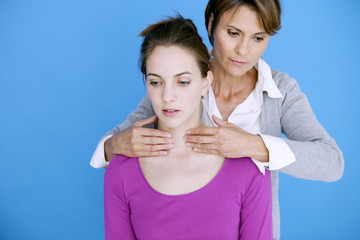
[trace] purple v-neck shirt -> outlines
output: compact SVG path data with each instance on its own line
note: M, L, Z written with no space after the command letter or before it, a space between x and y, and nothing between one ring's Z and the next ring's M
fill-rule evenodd
M166 195L158 192L151 187L145 178L141 170L138 158L130 158L120 155L116 155L107 168L105 174L104 197L105 221L105 235L107 240L118 239L136 239L143 240L152 239L157 240L200 239L213 240L218 239L225 240L236 239L247 240L251 239L262 240L273 239L272 222L272 202L270 176L268 170L263 176L250 158L227 159L219 172L207 185L191 193L180 195Z

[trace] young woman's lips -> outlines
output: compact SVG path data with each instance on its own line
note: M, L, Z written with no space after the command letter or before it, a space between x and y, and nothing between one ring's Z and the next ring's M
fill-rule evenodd
M164 116L169 117L171 117L177 115L180 111L181 110L169 109L162 109L162 111L164 115Z
M234 64L238 66L242 66L246 64L246 62L237 61L235 60L231 60Z

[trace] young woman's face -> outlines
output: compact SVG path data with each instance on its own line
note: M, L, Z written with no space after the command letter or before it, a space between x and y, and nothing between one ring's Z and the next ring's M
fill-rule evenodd
M170 129L176 128L181 126L190 128L198 125L200 120L200 114L199 112L201 97L206 94L208 89L211 84L212 76L210 71L207 77L203 78L195 58L192 54L182 48L175 46L157 46L149 56L146 63L146 80L147 88L154 110L158 117L159 123L163 127Z
M214 40L213 44L214 50L214 55L213 64L215 71L218 69L232 76L237 77L241 76L254 67L263 54L267 46L270 37L261 25L260 19L257 12L245 5L243 5L238 8L227 10L221 17L214 31ZM211 21L209 25L211 26Z

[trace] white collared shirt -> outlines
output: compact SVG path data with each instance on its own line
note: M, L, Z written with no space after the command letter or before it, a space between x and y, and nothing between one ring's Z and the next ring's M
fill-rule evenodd
M263 101L263 93L265 90L270 98L283 98L283 97L272 78L271 69L263 59L260 59L258 63L254 66L258 71L258 79L255 88L243 103L239 104L229 116L228 121L233 124L252 134L259 134L262 138L269 152L269 162L261 162L255 159L252 159L262 173L265 174L265 168L272 170L277 170L295 162L295 156L287 144L280 138L261 134L260 129L260 118L261 108ZM201 121L208 126L216 126L212 119L212 114L221 119L222 119L220 112L217 106L213 90L210 88L209 92L202 100L203 109L201 115ZM90 165L96 168L101 168L106 167L109 163L105 160L104 149L104 142L113 135L108 135L99 142L91 160Z
M258 70L258 80L254 89L246 99L245 101L236 106L236 107L230 115L227 121L235 125L252 134L259 134L262 138L269 152L269 162L262 162L255 159L252 159L262 173L265 174L265 167L271 170L276 170L284 167L294 162L295 160L295 156L287 144L280 138L267 135L262 135L260 130L261 128L260 121L261 107L263 103L263 93L265 90L270 98L284 98L272 78L271 69L263 59L260 59L258 63L254 67ZM201 121L208 126L216 126L212 118L212 114L221 119L222 117L216 103L215 96L211 87L208 94L202 100L203 109L201 115Z

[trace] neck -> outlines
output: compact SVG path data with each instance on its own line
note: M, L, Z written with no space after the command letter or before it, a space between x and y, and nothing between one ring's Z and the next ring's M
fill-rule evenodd
M231 99L235 95L239 94L244 95L250 94L253 89L255 88L258 76L258 72L254 67L244 74L240 76L231 75L222 70L221 67L214 64L213 69L214 80L212 86L215 96L225 99Z
M160 120L159 122L158 129L166 131L170 133L172 138L174 142L174 147L169 153L167 156L182 156L186 155L191 154L193 153L192 149L186 146L185 143L184 136L186 135L186 131L192 128L194 128L203 127L204 125L198 120L197 122L190 124L185 124L181 126L179 126L175 128L169 128L164 125Z

